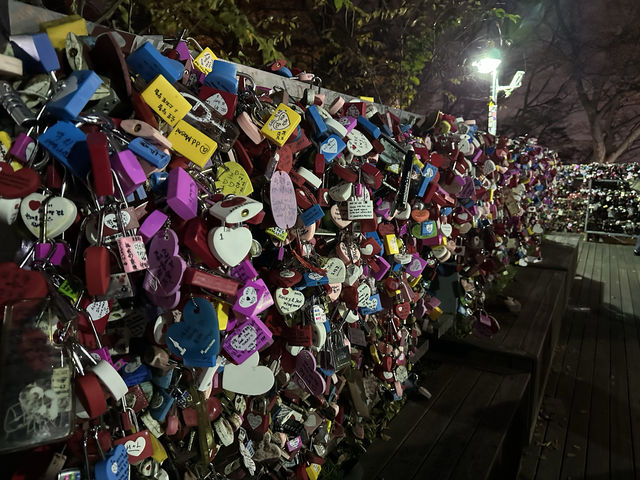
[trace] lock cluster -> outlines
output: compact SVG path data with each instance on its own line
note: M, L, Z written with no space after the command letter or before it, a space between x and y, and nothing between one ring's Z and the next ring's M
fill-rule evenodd
M486 290L511 266L540 261L540 236L554 219L552 193L559 160L532 138L495 137L482 131L475 122L443 113L421 116L322 89L319 77L290 68L281 60L260 71L219 58L189 37L166 40L115 32L71 16L42 26L41 33L14 35L3 57L11 58L0 82L0 209L5 257L0 266L0 304L3 308L0 365L0 454L26 478L120 479L293 478L317 480L328 460L340 466L353 448L365 449L377 435L376 413L412 393L429 397L428 379L419 379L413 365L428 347L428 339L440 337L456 317L463 317L479 335L493 335L501 326L484 308ZM629 208L621 194L597 198L607 211ZM37 450L28 462L15 462Z

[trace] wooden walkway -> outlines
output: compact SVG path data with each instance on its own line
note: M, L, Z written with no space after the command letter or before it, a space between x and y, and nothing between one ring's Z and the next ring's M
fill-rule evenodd
M518 478L523 480L578 479L629 479L640 478L640 257L634 256L630 246L590 243L582 243L568 306L531 445L523 453Z

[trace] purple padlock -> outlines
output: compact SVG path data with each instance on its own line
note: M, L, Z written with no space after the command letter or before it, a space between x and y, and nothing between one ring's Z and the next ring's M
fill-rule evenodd
M167 193L167 203L174 212L184 220L189 220L197 216L198 208L198 188L196 183L190 175L180 166L171 170L169 174Z
M36 260L48 259L50 263L56 266L61 266L65 257L69 252L69 248L67 244L61 243L40 243L35 246L34 255Z
M255 278L258 274L251 262L247 258L239 264L231 269L229 273L234 278L244 283L245 283Z
M20 133L13 143L9 151L9 153L19 160L23 163L27 163L36 146L35 141L30 137L24 133Z
M226 352L236 364L241 364L255 352L263 348L272 341L272 333L261 320L256 317L251 317L239 325L232 331L226 335L223 348Z
M129 150L123 150L125 151L119 152L111 157L111 166L118 176L124 195L128 196L147 180L147 177L143 168L134 153Z
M377 281L381 281L385 276L391 267L389 263L382 256L378 256L375 260L378 267L379 268L377 272L373 272L373 278Z
M411 261L406 268L407 273L414 277L414 278L418 278L422 273L425 267L426 267L427 261L423 259L416 253L413 257Z
M168 218L168 216L159 210L155 210L147 216L138 229L138 234L142 237L145 244L149 242L154 235L161 229L166 222Z
M274 302L265 283L262 279L247 282L243 288L238 291L235 304L232 309L238 316L248 318L258 314L270 307Z

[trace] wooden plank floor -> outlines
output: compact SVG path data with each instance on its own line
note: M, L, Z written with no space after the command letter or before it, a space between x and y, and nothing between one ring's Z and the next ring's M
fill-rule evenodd
M640 478L640 257L634 256L630 246L591 243L583 243L564 321L533 440L522 456L519 478L524 480L573 479L629 479Z

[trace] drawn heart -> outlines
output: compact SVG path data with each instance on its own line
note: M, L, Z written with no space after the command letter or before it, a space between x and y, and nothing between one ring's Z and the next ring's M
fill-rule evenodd
M220 349L219 325L216 311L212 304L204 298L194 297L191 301L187 301L183 310L182 321L169 326L166 333L166 341L170 351L183 358L184 366L211 367L216 366L216 358Z
M225 116L228 112L228 107L224 99L220 93L216 93L209 98L204 102L207 104L221 115L221 116Z
M322 375L316 371L316 361L311 351L305 350L300 352L296 358L296 367L293 378L296 384L306 391L314 395L322 393L325 388L325 382Z
M135 441L129 440L124 445L127 451L128 455L136 457L140 456L144 450L146 446L146 441L144 437L140 435Z
M442 224L440 228L441 232L444 236L449 237L451 234L453 230L451 224Z
M209 231L208 238L208 246L214 256L223 264L230 267L235 267L244 259L251 249L253 238L249 229L245 227L230 228L224 227L216 227Z
M264 418L260 415L251 412L247 414L246 418L247 422L252 429L254 430L258 428L262 423Z
M48 203L48 212L46 224L46 234L45 239L50 239L59 235L68 229L76 219L77 211L76 205L71 201L62 197L52 197ZM45 195L38 193L32 193L24 198L20 207L20 214L27 228L34 236L39 237L40 233L40 225L41 219L40 206L45 199Z
M9 199L22 198L36 191L40 186L41 182L40 177L36 171L28 167L24 167L14 172L10 167L0 169L0 196Z
M327 141L323 143L321 148L321 152L333 154L338 152L338 143L336 138L332 137L330 137Z
M305 295L300 291L287 288L276 288L275 300L276 306L279 312L283 315L291 314L299 310L305 303Z
M233 337L230 341L231 346L236 350L241 351L252 351L256 349L257 345L257 333L255 329L252 325L245 325L242 329L237 335Z
M12 225L16 220L18 216L21 202L21 199L18 198L14 199L10 199L0 198L0 222L8 225Z
M44 298L48 293L48 286L45 278L41 273L34 271L29 271L19 268L18 265L12 262L0 263L0 306L3 306L14 301L29 298Z
M286 111L282 110L276 110L273 115L273 118L269 121L268 126L269 129L278 131L279 130L286 130L291 124L290 119Z
M172 230L166 229L158 232L151 241L149 247L148 259L149 267L147 270L143 284L143 288L147 291L152 300L159 299L161 300L176 293L180 287L183 275L186 268L186 262L178 254L179 247L177 234Z
M256 304L258 300L258 296L257 292L255 288L251 286L246 286L243 290L239 298L238 299L238 303L240 307L246 309Z
M258 352L254 352L246 361L239 365L229 364L225 365L222 378L222 387L226 390L245 395L261 395L270 390L274 383L275 379L272 371L267 367L258 365L260 356Z
M337 283L341 283L345 281L346 275L346 267L343 261L336 257L333 257L328 260L328 262L323 266L327 273L327 277L330 284Z

